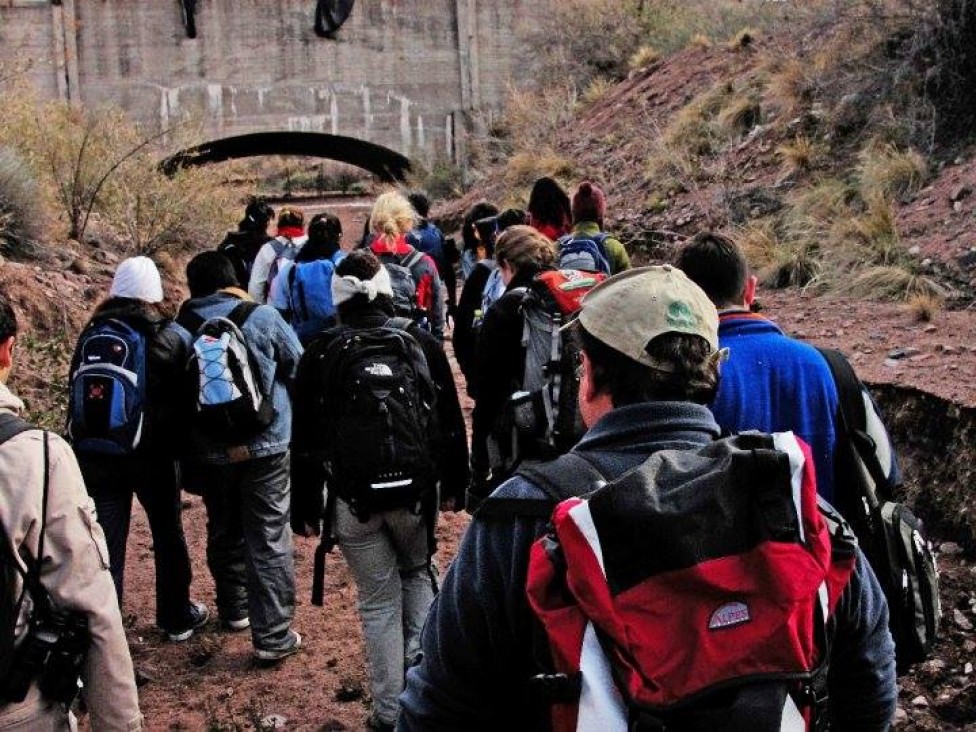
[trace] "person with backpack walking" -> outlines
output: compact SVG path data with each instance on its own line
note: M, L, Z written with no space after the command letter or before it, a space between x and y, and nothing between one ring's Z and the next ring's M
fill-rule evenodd
M570 231L572 223L572 215L570 198L564 189L553 179L549 177L541 177L535 181L530 193L527 209L529 219L528 223L554 242L558 240Z
M378 196L370 215L370 228L376 236L368 248L381 262L390 274L397 314L411 319L427 328L438 340L443 341L445 320L445 303L443 298L442 283L435 263L431 256L413 247L407 239L407 235L413 228L417 215L406 198L398 192L390 191Z
M609 276L631 268L629 256L623 244L611 234L603 230L606 211L606 198L602 188L589 181L583 181L572 197L571 209L573 220L573 230L558 240L560 268L571 268L605 272Z
M424 627L421 663L408 671L398 730L465 729L812 729L832 719L833 729L884 730L892 722L897 697L892 640L887 628L887 607L876 578L838 515L826 504L819 512L808 449L791 434L720 437L721 431L707 408L719 383L718 316L702 290L668 265L629 270L600 284L585 297L573 331L581 343L579 409L589 431L568 455L514 477L487 499L469 526Z
M840 510L852 526L888 597L900 672L927 657L936 639L941 616L935 560L920 522L906 506L894 502L901 480L896 451L875 403L841 352L817 348L787 336L775 323L753 309L757 284L740 249L728 237L711 232L700 232L680 251L676 265L703 289L719 311L720 346L729 348L731 356L724 368L722 383L710 408L724 430L793 431L811 447L821 496Z
M369 723L373 729L391 729L396 722L398 696L403 687L404 670L418 660L420 630L436 589L436 574L432 561L438 506L455 511L463 498L468 476L465 427L451 370L444 352L436 338L407 319L396 317L389 274L372 252L357 249L338 265L332 287L341 325L317 338L302 358L296 380L293 437L293 528L300 534L318 533L324 517L322 553L338 543L356 582L365 640L373 708ZM313 588L313 603L321 604L324 554L319 555ZM323 507L323 484L327 486L328 500Z
M600 273L553 269L556 245L532 227L517 225L506 230L496 241L495 255L505 288L505 293L486 310L478 338L473 394L475 403L472 419L472 482L468 497L468 511L474 511L481 500L524 460L548 460L569 449L583 432L576 406L575 352L572 341L562 338L562 328L575 317L581 297L605 277Z
M520 209L507 209L496 216L486 217L475 222L474 229L478 244L476 249L478 260L465 280L457 307L452 338L455 357L467 382L469 395L473 396L476 379L475 364L476 345L485 314L506 289L494 255L496 237L511 226L526 224L527 218L526 213Z
M276 284L278 274L284 262L293 261L307 239L304 228L304 214L300 209L292 207L283 207L279 212L277 223L277 235L262 246L254 259L247 288L247 292L252 300L260 304L265 304L272 295L272 289Z
M163 299L161 280L155 264L147 256L125 259L117 268L109 293L109 298L99 305L78 339L69 374L68 432L108 545L110 567L120 608L123 600L125 558L134 493L144 508L152 535L156 586L156 624L171 642L185 641L207 622L210 613L205 604L190 600L191 565L183 529L178 459L185 427L173 396L182 387L190 337L183 328L161 314L157 306Z
M244 216L238 225L238 231L228 233L217 249L231 259L237 276L239 286L246 289L249 284L252 266L259 251L271 238L267 232L268 226L275 215L274 209L262 199L252 197L245 209Z
M207 560L216 588L216 605L221 622L230 630L251 629L254 658L260 662L275 662L298 651L302 637L291 628L295 603L293 552L289 521L290 503L288 449L291 438L291 398L289 393L303 349L294 332L273 307L254 304L235 284L234 271L228 259L216 251L197 254L185 268L191 298L182 305L177 320L192 336L186 382L187 417L194 474L186 480L188 488L202 495L207 512Z
M280 311L292 326L303 345L307 345L312 339L324 330L334 325L336 313L331 294L331 282L336 266L346 254L341 248L342 230L341 221L335 216L326 212L314 215L309 225L308 240L296 256L294 262L285 262L279 273L281 286L277 288L270 304Z
M142 722L134 673L118 603L112 601L113 587L105 539L70 446L56 434L33 427L20 418L25 404L6 386L13 366L18 329L16 315L8 302L0 299L0 729L33 730L74 730L76 722L71 707L82 681L92 730L140 730Z
M428 219L431 201L424 191L415 191L408 194L408 200L418 216L418 220L414 228L407 235L407 242L416 249L429 255L434 261L447 296L446 318L455 319L457 299L457 282L454 267L457 255L456 248L449 247L441 229Z

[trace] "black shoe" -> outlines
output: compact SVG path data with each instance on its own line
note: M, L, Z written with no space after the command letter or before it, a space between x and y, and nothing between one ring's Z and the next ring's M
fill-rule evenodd
M195 601L191 601L190 606L190 621L189 626L181 629L171 630L164 630L169 641L174 642L182 642L191 638L193 634L207 623L210 617L210 612L207 606L203 603Z

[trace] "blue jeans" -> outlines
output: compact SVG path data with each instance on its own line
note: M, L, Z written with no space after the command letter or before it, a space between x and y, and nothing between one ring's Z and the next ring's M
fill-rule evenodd
M253 646L265 650L277 650L290 644L289 630L295 609L295 585L290 510L288 453L225 465L204 467L204 500L208 516L207 560L216 588L218 613L225 621L250 617Z
M123 598L125 560L131 515L133 493L137 496L145 511L152 536L154 552L157 626L167 630L183 630L191 625L189 592L192 571L182 523L180 490L176 463L162 459L120 459L81 456L79 461L88 491L95 503L98 521L104 532L109 555L111 572L120 606Z
M395 724L399 706L398 699L403 690L406 669L420 660L420 633L436 591L434 569L429 560L427 518L404 509L375 514L363 523L353 515L344 501L338 500L336 504L335 537L356 582L359 600L358 606L364 632L374 712L383 723Z

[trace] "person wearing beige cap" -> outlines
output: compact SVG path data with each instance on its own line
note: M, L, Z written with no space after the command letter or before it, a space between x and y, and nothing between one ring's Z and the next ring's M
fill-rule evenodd
M676 268L661 266L628 270L601 283L584 298L577 322L569 327L581 343L579 407L588 431L571 452L546 466L525 469L495 490L474 516L431 610L422 636L422 662L408 671L397 730L463 729L643 729L633 708L624 709L600 643L593 638L606 686L589 687L586 676L553 676L554 663L576 662L584 670L578 647L550 646L547 639L559 628L539 624L538 594L529 599L530 555L534 574L541 560L566 555L548 528L556 505L565 513L584 503L565 500L622 485L618 478L686 451L691 462L720 439L720 431L707 406L717 389L723 352L719 349L717 312L703 291ZM887 608L877 580L858 552L856 566L835 607L835 643L827 678L834 718L850 729L884 729L893 715L896 695L892 643L887 628ZM750 685L746 695L729 694L707 726L677 725L673 728L780 729L767 690ZM640 568L661 555L613 554L619 548L646 535L618 525L619 531L597 537L607 548L593 568L611 586L608 567ZM565 602L566 613L546 616L549 623L578 623L573 586L557 583L551 603ZM636 513L655 508L638 493L629 493ZM580 522L580 535L591 544L599 526ZM661 625L650 616L639 631L653 634ZM701 537L695 535L684 543L693 549ZM611 656L619 671L627 659ZM617 583L613 595L633 585ZM787 492L784 504L793 506L792 492ZM701 636L687 639L691 651ZM642 640L634 638L635 653Z
M181 499L177 458L184 429L173 396L182 386L190 334L160 310L163 294L161 277L153 260L140 255L120 262L106 299L96 309L79 338L70 369L68 422L67 429L106 539L109 563L120 607L123 601L125 559L133 496L137 496L146 513L153 539L156 592L156 623L170 641L184 641L207 622L210 613L204 604L190 600L191 566L182 524Z

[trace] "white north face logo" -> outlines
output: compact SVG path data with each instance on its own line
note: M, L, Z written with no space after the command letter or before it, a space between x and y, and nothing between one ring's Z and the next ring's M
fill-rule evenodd
M731 602L723 605L716 610L712 615L708 625L708 630L715 630L737 626L750 621L751 617L749 609L747 605L741 602Z
M388 377L394 376L391 369L388 365L381 363L374 363L365 367L364 371L371 376Z

